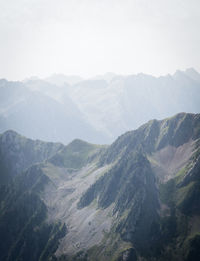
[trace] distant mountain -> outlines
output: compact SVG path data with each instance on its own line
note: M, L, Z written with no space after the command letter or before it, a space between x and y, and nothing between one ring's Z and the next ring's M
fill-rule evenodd
M76 137L82 139L101 142L102 140L106 139L105 135L99 132L86 121L84 116L67 94L65 91L59 92L59 88L57 86L49 84L40 80L32 80L29 82L24 83L16 82L9 82L5 80L1 80L0 83L0 130L1 132L12 129L28 137L36 139L41 139L47 141L51 141L68 143Z
M181 112L200 113L200 74L192 68L185 71L178 71L173 75L168 75L156 78L152 76L143 74L131 75L126 76L109 73L85 80L75 76L55 75L45 79L32 78L21 82L11 82L4 80L0 80L0 132L12 129L30 138L36 138L48 141L53 141L67 143L76 138L83 139L93 143L98 143L103 144L112 142L121 134L129 130L137 128L142 124L153 118L161 119Z
M192 69L185 72L178 71L173 75L169 75L157 78L152 76L143 74L124 76L112 75L112 79L107 82L103 76L95 80L94 79L80 82L70 89L69 95L83 113L91 124L105 133L109 136L111 140L126 131L139 127L140 125L153 118L161 119L165 117L168 117L180 112L189 112L196 113L200 112L200 82L194 80L194 76L189 77L189 72L197 78L200 74Z
M108 82L108 83L112 81L115 77L119 77L120 76L116 74L111 72L107 72L109 73L106 73L102 75L98 75L91 79L94 80L104 80Z
M0 167L0 178L6 175L2 167L3 161L8 162L10 158L13 163L12 170L17 169L18 157L26 162L30 155L38 155L37 161L25 165L21 164L21 173L16 171L7 184L0 186L0 260L49 260L66 261L73 260L96 261L109 260L122 261L169 261L188 261L199 260L200 254L200 207L199 203L200 193L199 187L200 161L200 114L193 114L179 113L173 117L162 120L152 120L133 131L126 132L109 146L94 145L78 139L65 146L58 144L52 144L29 140L11 131L4 133L0 136L0 146L2 155L8 155L2 159ZM29 153L28 144L31 144Z
M200 75L195 69L191 68L188 69L184 72L192 79L198 82L200 82Z
M49 77L45 78L45 81L49 82L49 83L60 86L67 84L73 85L83 80L81 77L74 75L69 76L62 74L54 74Z

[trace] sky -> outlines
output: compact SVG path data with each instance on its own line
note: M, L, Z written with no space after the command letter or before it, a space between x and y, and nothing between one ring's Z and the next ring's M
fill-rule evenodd
M194 0L16 0L0 0L0 78L6 78L10 80L21 80L32 76L45 77L55 73L62 73L68 75L79 75L86 78L109 72L121 74L136 74L141 72L158 76L173 73L178 69L183 70L192 67L200 72L200 0Z

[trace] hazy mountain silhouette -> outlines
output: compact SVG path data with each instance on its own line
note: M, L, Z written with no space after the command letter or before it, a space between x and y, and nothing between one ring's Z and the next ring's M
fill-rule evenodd
M149 75L141 74L125 76L110 73L86 80L73 76L75 84L72 84L71 77L60 75L55 75L43 80L36 78L29 79L22 83L18 82L11 82L4 80L0 80L0 95L1 99L0 112L0 131L5 131L11 129L18 131L28 137L41 139L51 141L57 141L67 143L75 138L80 138L95 143L110 143L123 132L136 128L150 119L155 118L160 119L165 117L169 117L176 113L183 112L187 112L196 113L200 112L200 74L192 68L185 71L178 71L173 75L168 75L157 78Z

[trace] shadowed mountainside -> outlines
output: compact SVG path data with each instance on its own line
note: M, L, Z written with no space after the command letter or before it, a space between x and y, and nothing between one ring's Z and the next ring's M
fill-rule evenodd
M46 143L38 141L31 141L11 131L0 135L0 144L1 152L7 156L2 159L0 169L0 178L7 176L2 163L12 157L14 158L11 170L13 174L6 184L0 186L0 230L1 240L0 247L1 259L6 260L96 260L156 261L171 260L190 261L199 259L200 209L199 205L200 143L200 115L181 113L171 118L150 121L136 130L125 133L109 146L94 145L80 140L75 140L66 146L60 144ZM17 167L18 157L24 158L24 163ZM29 142L32 153L27 151ZM17 143L17 150L13 150ZM28 160L31 155L32 161Z

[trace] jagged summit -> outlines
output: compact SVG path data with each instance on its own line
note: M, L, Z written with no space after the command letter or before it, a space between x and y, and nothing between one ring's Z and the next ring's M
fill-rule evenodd
M126 133L122 135L110 146L105 154L102 158L102 161L110 162L115 161L119 154L119 152L125 154L133 150L141 148L145 153L152 153L157 150L159 150L168 145L178 147L190 140L194 140L200 137L199 129L200 125L200 114L184 113L180 113L172 117L162 120L152 120L135 130Z

